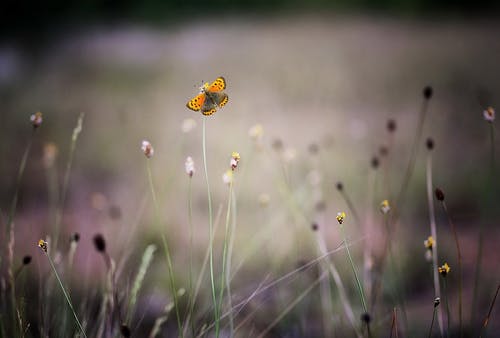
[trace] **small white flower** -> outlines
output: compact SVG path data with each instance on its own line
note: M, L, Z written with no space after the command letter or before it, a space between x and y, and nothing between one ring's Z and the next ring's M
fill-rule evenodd
M495 119L495 112L494 108L490 106L491 107L487 107L483 112L483 116L485 120L489 122L493 122Z
M182 132L187 133L188 133L193 130L196 126L196 122L195 120L191 118L186 118L188 119L183 120L181 130L182 128Z
M195 171L194 165L194 161L193 160L189 155L186 159L185 164L185 168L186 172L189 177L192 177Z
M387 214L391 209L390 205L388 201L389 200L383 200L380 205L380 209L383 214Z
M241 157L239 156L241 155L237 152L232 152L230 163L230 166L233 171L237 168L239 162Z
M142 142L142 146L141 148L147 158L151 158L154 154L154 150L150 142L146 140L143 140Z
M31 115L30 120L31 121L34 128L36 128L40 126L42 124L43 120L42 114L41 112L37 112L37 113Z
M223 174L222 179L225 184L230 185L232 183L233 179L233 174L232 170L228 170Z
M256 124L249 129L248 134L250 138L256 142L257 142L261 141L263 134L263 128L261 124Z
M296 158L297 154L296 150L293 148L288 148L284 150L283 155L283 160L287 163L292 161Z

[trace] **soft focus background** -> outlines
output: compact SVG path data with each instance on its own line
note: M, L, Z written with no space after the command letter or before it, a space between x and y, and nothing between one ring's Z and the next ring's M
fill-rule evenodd
M206 120L209 177L215 213L222 212L216 244L217 258L222 247L228 188L222 181L232 151L240 152L242 160L235 176L236 220L232 291L235 300L246 299L262 281L275 279L319 255L310 225L316 221L331 250L342 242L334 216L342 209L348 213L347 227L360 272L362 268L363 226L355 223L335 185L340 180L364 222L368 220L383 234L383 219L378 209L381 200L394 198L402 184L423 99L421 90L428 84L434 89L405 203L401 208L401 223L394 240L401 272L398 280L405 294L410 334L426 335L432 316L433 286L423 244L429 233L425 180L426 138L433 137L433 183L444 190L450 214L458 229L464 261L465 322L469 322L479 229L486 229L480 293L472 332L476 336L500 279L498 241L500 237L498 179L491 177L491 126L483 118L483 109L500 101L500 27L498 2L435 2L416 0L399 3L391 1L288 2L276 0L247 2L160 2L62 2L23 4L9 0L0 17L0 207L3 218L8 212L14 191L20 160L31 135L30 114L41 110L44 124L37 131L22 182L15 226L14 263L19 266L23 255L32 255L34 260L22 277L28 291L18 290L28 307L33 306L29 336L40 337L37 291L50 271L46 259L36 246L38 239L50 236L70 152L71 139L79 114L84 111L83 129L76 143L64 208L59 252L52 255L63 262L73 233L81 234L72 274L65 276L74 293L74 300L96 298L106 281L106 266L93 247L92 237L99 232L107 239L108 252L120 268L119 287L126 289L132 282L147 244L161 245L158 233L163 232L170 243L178 287L188 287L190 238L188 213L189 179L184 170L185 157L192 156L196 167L191 189L194 236L194 271L199 271L208 243L207 199L202 160L202 115L188 110L185 105L202 83L223 75L226 79L229 104ZM146 336L170 298L164 253L158 249L142 288L137 311L131 325L136 337ZM242 336L256 335L294 298L315 278L316 270L298 274L294 285L284 283L254 306L260 310L251 318ZM314 294L284 318L270 336L323 336L320 319L314 319L318 294ZM441 261L447 260L455 271L456 263L453 236L440 205L436 204ZM156 225L146 171L146 159L140 148L143 138L152 142L156 153L150 161L161 208L161 224ZM361 314L350 268L343 252L333 255L351 292L356 314ZM202 285L197 318L199 327L211 321L209 279ZM385 317L374 317L379 336L388 336L393 304L387 300ZM249 135L249 128L262 124L263 138L256 143ZM489 330L492 336L500 330L497 304ZM57 149L53 164L46 157L49 142ZM162 334L175 333L175 320L169 319ZM385 128L389 118L398 126L392 137ZM373 156L380 157L379 171L370 167ZM450 292L456 294L456 280L450 275ZM376 181L373 197L369 193L372 176ZM389 147L389 156L380 155L380 147ZM186 119L194 119L193 129L186 129ZM342 311L338 304L332 320ZM49 322L58 326L53 313Z

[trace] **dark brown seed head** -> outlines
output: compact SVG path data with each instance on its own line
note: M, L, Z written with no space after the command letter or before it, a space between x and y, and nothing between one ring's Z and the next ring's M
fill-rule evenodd
M336 185L336 187L338 191L342 191L343 190L343 186L342 182L337 182Z
M317 223L312 223L311 228L313 231L317 231L319 228L319 227Z
M423 91L423 95L426 100L428 100L432 97L433 93L433 90L431 86L428 86L424 87Z
M371 322L371 318L370 314L365 312L365 314L364 312L361 316L362 323L363 322L367 324L369 324Z
M71 242L75 242L75 243L79 242L80 236L80 234L76 232L71 236L70 240Z
M393 132L396 130L397 124L396 126L396 121L393 119L389 119L387 122L387 130L392 133Z
M31 263L32 257L29 255L27 255L23 257L23 265L29 265Z
M440 201L444 201L445 196L444 195L444 194L442 190L438 188L436 188L435 191L435 195L437 200Z
M380 163L379 164L379 159L375 156L374 156L371 161L371 165L373 169L377 169L378 168Z
M100 234L96 234L93 239L95 247L98 252L104 253L106 250L106 243L104 237Z
M120 331L123 337L127 338L131 337L131 331L129 327L125 324L121 324L120 329Z
M426 142L426 146L428 150L432 150L434 147L434 140L431 138L427 138Z

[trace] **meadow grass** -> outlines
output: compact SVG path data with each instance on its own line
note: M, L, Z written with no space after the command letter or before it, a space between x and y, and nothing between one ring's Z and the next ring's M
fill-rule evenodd
M2 258L2 298L1 337L73 336L112 337L125 336L233 337L246 336L264 337L285 336L366 337L435 336L434 327L437 319L440 337L477 335L486 336L493 314L499 287L486 306L478 304L477 283L472 292L464 281L464 253L459 241L460 228L452 221L452 211L444 202L444 194L434 190L433 170L445 170L433 167L432 155L437 152L427 143L428 151L424 160L418 156L433 91L426 86L408 160L397 161L393 139L396 129L389 130L390 145L387 150L391 156L376 157L366 163L364 196L346 190L341 181L325 179L336 166L319 161L296 161L297 151L284 143L256 141L254 130L248 156L232 153L229 166L215 150L208 151L207 116L202 121L202 158L205 183L200 185L194 170L185 172L189 175L187 194L165 191L176 195L173 206L156 194L164 176L157 177L152 158L169 152L161 147L155 152L149 142L143 141L142 150L146 158L146 180L153 211L152 215L142 216L142 207L136 206L132 213L142 226L137 234L127 229L105 229L93 237L95 249L105 260L105 283L93 276L100 270L90 269L87 276L81 278L82 255L92 262L95 258L88 251L89 236L64 229L63 218L72 170L83 119L81 114L72 137L61 189L51 203L57 203L55 218L39 243L49 263L50 276L43 261L37 261L38 274L31 271L30 260L24 259L17 269L13 269L18 252L13 249L17 201L33 138L22 156L9 215L5 224L7 259ZM409 247L403 235L411 226L406 213L416 207L410 196L412 189L419 189L428 207L430 238L418 229L417 249ZM262 199L259 206L253 187L267 176L273 177L271 186L263 186L273 193L273 199ZM469 294L484 317L467 325L463 311ZM441 227L434 210L436 199L442 206L450 228ZM38 289L29 289L18 281L21 274L29 276ZM426 284L419 304L409 290ZM67 307L57 301L56 289L62 290ZM448 239L453 237L457 255L450 254ZM155 253L159 244L164 248L162 264ZM265 162L271 163L269 174L258 170ZM211 188L224 169L228 170L215 189ZM445 302L446 326L441 312L440 297ZM125 233L129 239L140 235L139 239L127 242L120 240ZM396 161L403 175L395 175L393 165ZM419 172L425 172L425 179L413 177ZM116 219L118 211L114 209L108 217ZM432 263L427 264L424 255L427 250ZM220 172L207 171L209 159L212 167ZM84 278L92 279L89 284L79 283ZM334 199L336 189L342 199ZM66 320L71 314L75 325ZM174 170L174 177L185 175ZM478 262L483 244L479 243ZM431 275L423 272L430 265ZM315 152L328 151L321 146ZM439 261L452 263L440 266Z

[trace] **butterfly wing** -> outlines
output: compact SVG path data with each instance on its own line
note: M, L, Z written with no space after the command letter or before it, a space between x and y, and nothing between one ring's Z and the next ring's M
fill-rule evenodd
M222 77L218 77L215 81L210 84L206 90L209 92L219 92L225 89L226 87L226 83L225 78L221 76Z
M205 115L210 115L216 112L217 109L225 105L228 101L228 96L226 93L220 92L207 92L205 101L201 109L201 112Z
M204 105L206 101L206 97L205 93L201 93L199 94L189 101L187 102L186 106L190 109L194 111L199 111Z

